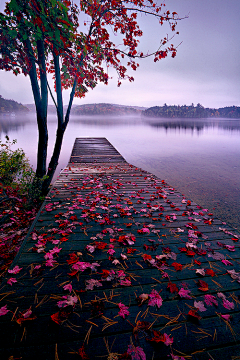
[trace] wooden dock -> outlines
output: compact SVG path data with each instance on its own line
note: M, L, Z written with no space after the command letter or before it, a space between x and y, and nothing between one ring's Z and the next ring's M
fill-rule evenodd
M53 360L89 359L126 360L136 359L143 360L240 360L240 236L227 225L216 219L207 210L202 208L157 177L128 163L105 138L78 138L75 142L69 163L52 187L4 281L0 288L0 360L32 359Z

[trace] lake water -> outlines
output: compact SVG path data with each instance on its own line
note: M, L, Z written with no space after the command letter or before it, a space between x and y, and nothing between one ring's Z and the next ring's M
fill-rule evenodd
M214 212L215 216L240 230L240 120L230 119L160 119L116 117L107 118L99 117L72 117L66 131L57 173L66 166L76 137L106 137L117 149L129 163L146 170L165 180L170 185L176 188L192 200ZM32 165L36 167L37 133L37 128L35 116L29 116L15 119L0 118L0 136L2 141L6 134L12 139L17 139L17 146L24 149ZM56 129L56 116L50 116L48 121L49 131L49 158L53 147Z

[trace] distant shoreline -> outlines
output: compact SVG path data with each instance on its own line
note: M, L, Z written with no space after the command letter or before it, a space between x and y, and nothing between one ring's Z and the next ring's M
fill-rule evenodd
M240 107L236 106L230 106L216 109L214 108L204 108L201 104L193 105L195 104L187 105L169 105L165 104L162 106L154 106L149 108L138 106L133 106L104 103L96 103L94 104L72 105L71 115L84 116L141 116L151 118L185 119L194 118L219 118L240 119ZM25 104L23 105L13 100L6 100L0 95L0 117L14 118L16 114L26 114L32 112L36 113L35 104ZM56 110L55 105L48 105L48 114L56 114ZM65 112L68 106L64 106Z

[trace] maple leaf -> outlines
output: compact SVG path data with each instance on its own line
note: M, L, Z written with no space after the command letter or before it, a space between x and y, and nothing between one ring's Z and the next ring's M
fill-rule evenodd
M204 291L204 292L209 290L208 285L205 281L202 280L198 280L198 284L197 282L198 288L199 290Z
M207 310L204 305L203 301L194 301L194 307L196 308L201 312L203 312Z
M212 277L216 275L216 273L211 269L206 269L205 272L206 270L206 274L212 276Z
M87 245L86 248L86 250L90 252L91 253L93 253L95 251L96 247L91 245Z
M78 300L77 296L72 296L68 295L66 296L62 296L63 301L62 299L60 302L59 300L57 304L59 308L70 306L75 306L75 305L78 301Z
M81 360L90 360L87 354L86 354L84 345L84 343L80 349L79 347L78 354L79 355Z
M203 269L197 269L196 272L196 274L201 274L199 275L205 276L205 270Z
M161 344L165 343L166 339L165 334L160 333L162 332L156 330L152 330L152 337L150 338L146 338L146 342L147 341L153 344Z
M224 259L222 260L221 261L226 265L234 265L229 261Z
M67 262L69 265L72 264L77 263L79 259L79 258L75 253L71 253L70 255L69 253L70 259L67 260Z
M193 298L188 294L190 294L190 290L188 290L183 288L182 287L178 293L181 298L189 299Z
M227 249L228 250L232 252L236 251L235 250L235 246L225 245L225 246Z
M190 320L195 322L200 320L201 318L200 314L199 316L197 312L199 310L191 310L188 312L188 316Z
M152 258L152 256L147 254L143 254L142 256L145 261L153 259Z
M149 295L149 300L148 305L150 306L154 306L156 305L159 309L162 305L162 299L158 292L154 289L153 289Z
M72 290L72 286L70 283L68 284L64 286L63 285L63 289L69 291L71 294Z
M171 339L170 336L165 333L164 334L165 339L164 343L167 347L168 346L173 344L173 336Z
M17 265L11 270L9 268L8 273L13 274L17 274L23 269L21 268Z
M229 310L233 310L235 306L233 302L231 302L226 299L224 299L223 302L224 309L225 308Z
M187 250L186 255L190 256L194 256L197 254L195 252L191 250Z
M127 310L130 308L121 303L118 304L120 311L119 310L118 315L124 318L125 318L125 316L129 315L129 311Z
M55 322L56 324L60 325L66 320L67 320L72 313L73 312L73 308L70 306L67 307L62 309L61 308L58 312L51 315L51 320Z
M232 316L228 314L223 314L225 315L221 314L221 317L228 322L229 322Z
M86 290L93 290L94 287L101 287L102 285L103 284L99 281L94 279L89 279L91 280L86 280L87 286L86 285Z
M113 255L116 251L114 249L110 249L106 252L110 255Z
M194 259L194 263L200 266L201 264L202 263L198 260Z
M0 316L6 315L9 311L8 309L7 311L7 305L5 305L1 307L0 310Z
M129 279L125 278L125 279L120 280L120 285L127 286L131 286L131 281Z
M128 347L127 354L131 355L132 359L133 360L146 360L146 355L141 347L137 346L136 348L134 345L128 345Z
M205 303L209 306L212 306L214 304L216 306L218 306L218 303L215 296L209 294L205 294L207 295L204 295L204 299Z
M11 279L10 277L7 281L7 284L11 285L11 286L18 281L16 279L11 277Z
M240 273L237 273L234 269L232 270L227 270L227 273L230 274L231 278L238 281L239 283L240 281Z
M128 248L127 250L127 254L132 254L138 250L133 248ZM122 255L122 254L121 253L121 255ZM127 258L127 257L126 256L126 258Z
M172 265L175 269L177 271L181 271L182 269L182 264L174 262L173 264L172 262Z
M53 267L54 265L55 263L56 265L56 260L52 259L48 259L45 264L45 265L49 267Z
M169 282L167 288L172 293L180 291L179 290L176 284L171 282Z

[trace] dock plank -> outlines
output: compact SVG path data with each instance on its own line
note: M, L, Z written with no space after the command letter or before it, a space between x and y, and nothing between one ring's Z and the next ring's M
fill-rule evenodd
M0 332L0 359L39 359L44 360L109 359L184 360L237 360L240 355L240 256L239 233L217 219L210 213L155 176L128 163L106 138L76 138L69 163L53 185L10 269L0 288ZM124 303L126 314L119 312ZM14 274L17 265L22 269Z

